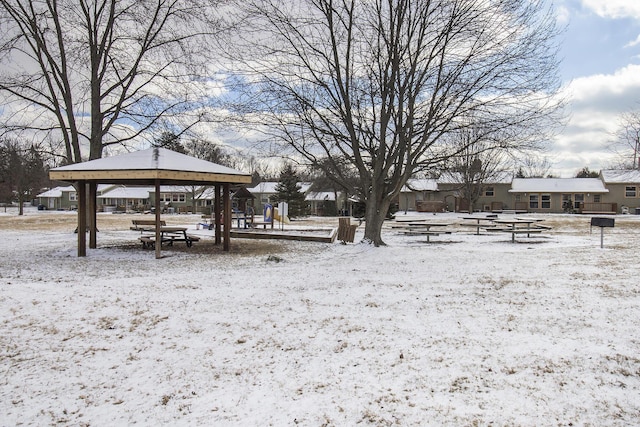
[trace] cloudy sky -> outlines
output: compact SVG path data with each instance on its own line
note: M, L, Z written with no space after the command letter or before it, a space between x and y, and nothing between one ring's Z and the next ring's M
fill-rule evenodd
M559 23L567 28L563 35L560 54L562 60L560 74L563 81L563 91L569 98L567 125L552 143L550 157L551 171L555 176L572 177L577 171L586 166L595 171L609 167L617 161L608 146L619 124L619 113L640 108L640 0L554 0Z

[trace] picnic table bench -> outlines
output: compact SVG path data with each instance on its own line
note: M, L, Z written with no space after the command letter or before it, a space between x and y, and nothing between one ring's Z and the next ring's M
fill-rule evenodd
M430 242L430 237L433 236L437 236L441 234L449 234L453 233L451 231L439 230L438 231L434 230L426 230L415 229L411 230L406 230L401 232L405 235L414 236L426 236L427 240L427 242Z
M393 225L390 227L400 229L400 233L410 236L426 236L428 242L430 242L430 236L437 236L441 234L451 234L452 232L448 230L439 229L437 230L433 230L430 228L435 227L439 228L451 225L447 223L421 222L409 222L399 225Z

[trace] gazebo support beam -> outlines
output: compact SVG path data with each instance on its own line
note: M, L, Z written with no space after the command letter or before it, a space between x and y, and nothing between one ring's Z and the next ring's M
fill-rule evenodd
M90 181L88 186L89 188L88 209L87 213L89 224L89 248L95 249L97 246L97 216L96 212L97 208L97 183L94 181Z
M221 207L220 192L221 188L220 184L215 183L214 188L214 209L213 216L214 214L215 234L215 244L218 245L221 243L221 226L220 222L221 214L220 216L221 211Z
M161 250L161 211L162 209L160 205L160 180L155 179L155 184L155 221L155 255L156 259L160 259L162 257Z
M78 198L77 217L78 251L78 257L86 257L86 239L87 217L87 200L86 181L82 180L77 182L77 194Z
M224 212L223 216L224 220L224 235L223 250L228 252L230 249L230 232L232 220L231 204L230 195L230 183L223 183L223 194Z

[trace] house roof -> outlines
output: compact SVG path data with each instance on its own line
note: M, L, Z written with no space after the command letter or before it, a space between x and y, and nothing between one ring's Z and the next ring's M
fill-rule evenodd
M306 194L305 200L310 201L335 201L335 193L333 192L310 192Z
M36 197L45 198L57 198L62 197L62 193L65 192L72 192L76 191L74 187L72 186L57 186L59 187L55 187L37 195Z
M510 172L497 172L486 178L481 181L485 184L510 184L513 179L513 174ZM438 183L447 184L462 184L465 182L463 177L461 173L455 172L444 172L437 180Z
M103 183L133 183L149 185L159 180L164 184L238 183L249 183L251 179L250 175L227 167L162 148L155 147L148 149L129 153L56 168L50 170L50 178L54 180L69 181L80 181L85 180L99 181Z
M606 183L640 183L640 170L635 169L633 170L602 170L601 173L602 180Z
M604 183L598 178L514 178L512 182L512 186L509 192L514 193L527 193L531 192L536 193L606 193L610 191L604 187Z
M277 194L276 187L280 182L262 182L252 188L247 188L251 193L272 194ZM303 193L307 192L311 186L311 183L299 182L299 186L300 186Z
M101 195L97 196L98 199L105 199L109 198L116 199L146 199L150 198L150 193L152 193L156 190L152 187L132 187L118 186L106 192Z

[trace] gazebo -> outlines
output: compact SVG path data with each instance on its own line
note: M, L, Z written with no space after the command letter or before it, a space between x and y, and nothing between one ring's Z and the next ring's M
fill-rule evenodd
M246 184L251 182L251 175L226 167L166 149L156 147L144 150L50 169L50 180L72 182L77 187L78 200L78 257L86 256L86 233L81 231L89 229L89 248L97 248L96 207L97 184L109 184L140 185L155 186L155 241L160 242L161 226L160 185L188 185L213 186L215 190L214 208L216 245L220 243L221 229L220 214L223 210L223 250L229 251L231 220L230 185L235 184ZM157 243L155 247L156 258L161 258L161 244Z

